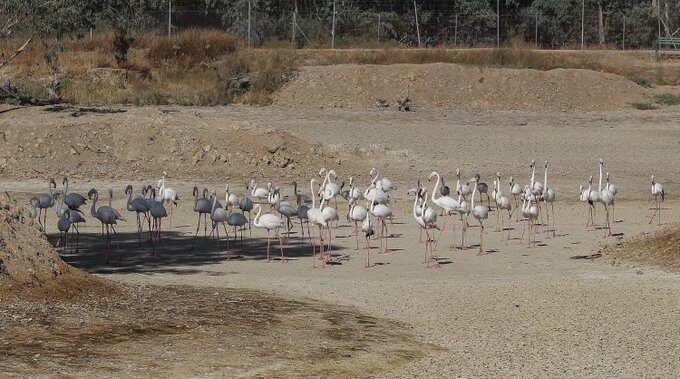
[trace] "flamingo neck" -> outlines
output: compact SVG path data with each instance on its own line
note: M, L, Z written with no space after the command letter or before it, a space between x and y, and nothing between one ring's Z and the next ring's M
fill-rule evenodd
M471 198L471 208L475 209L474 208L475 197L477 190L477 186L475 181L473 188L473 190Z
M598 191L600 191L601 193L602 187L602 164L600 164L599 167L599 180Z
M441 182L441 178L437 171L435 174L437 178L434 189L433 189L431 197L432 197L432 201L435 203L437 203L438 198L437 200L435 197L436 194L438 189Z
M258 209L257 213L253 221L253 225L257 226L255 227L260 227L259 218L260 220L261 210L261 206L258 204L256 204Z
M544 171L544 189L547 189L548 187L547 180L548 182L548 169L546 164Z
M417 212L417 206L419 195L419 193L417 192L414 200L413 209L413 214L414 218L418 219ZM422 217L422 212L421 215Z
M531 190L533 190L535 181L535 165L533 165L532 170L532 174L530 184Z
M64 193L64 198L68 193L68 180L65 180L64 182L65 186Z
M96 191L92 199L91 214L91 216L95 217L97 216L96 211L96 203L98 199L98 195Z
M211 214L213 214L216 208L217 198L216 194L214 197L213 195L213 202L211 210Z
M316 208L316 203L314 193L314 189L313 187L314 181L313 178L310 182L310 186L312 197L312 209Z

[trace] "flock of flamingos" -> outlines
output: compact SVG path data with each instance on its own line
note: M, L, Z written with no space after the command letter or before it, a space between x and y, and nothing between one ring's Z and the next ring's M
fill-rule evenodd
M298 184L293 181L295 204L284 200L281 189L268 182L266 188L260 187L254 179L245 183L244 197L240 198L226 186L225 204L221 204L215 191L193 189L193 210L198 214L198 221L192 244L192 250L202 222L204 231L204 237L208 237L208 217L211 222L210 236L220 243L220 225L226 235L227 251L230 239L227 227L233 227L235 241L239 231L243 242L243 232L253 226L267 231L267 245L266 260L270 262L272 234L278 240L282 263L286 261L284 249L296 221L300 221L301 235L304 240L305 226L312 250L313 267L323 267L333 261L332 250L333 231L340 219L337 207L338 196L348 201L347 221L354 224L354 235L357 251L359 247L359 234L363 239L366 268L370 267L371 238L379 240L379 254L389 253L387 220L392 220L392 212L389 207L391 194L397 187L375 169L370 171L371 181L365 191L356 185L353 177L349 177L349 188L337 183L338 176L335 170L322 168L317 175L324 180L310 179L310 197L298 192ZM548 162L545 161L543 182L536 181L536 162L532 160L530 180L523 187L510 176L507 195L501 190L501 175L497 172L492 189L477 176L464 182L458 169L455 193L448 187L438 172L434 171L426 179L435 182L431 191L420 183L407 192L413 197L413 217L419 230L419 242L425 245L425 263L428 267L439 267L438 259L433 254L443 234L450 228L453 239L453 249L468 249L465 238L470 214L479 224L479 255L483 254L485 224L494 203L496 210L496 231L506 232L509 241L512 228L504 228L505 220L523 221L522 244L526 233L528 248L535 246L539 225L543 225L548 236L555 237L555 223L554 204L557 194L548 184ZM90 200L90 216L101 223L101 232L105 245L105 259L108 264L111 241L116 237L115 224L127 219L111 205L113 191L109 190L108 205L98 205L99 195L97 189L91 189L86 197L68 190L68 180L64 177L60 191L54 179L49 180L49 193L37 195L30 199L31 217L36 218L45 232L47 210L54 207L58 218L57 225L60 235L57 246L62 245L65 252L70 231L76 232L76 252L79 241L78 225L86 221L81 208ZM141 194L134 194L131 184L124 190L127 197L126 211L135 213L140 247L145 224L148 230L151 255L158 255L163 219L168 217L172 226L172 210L179 200L177 191L166 186L167 175L164 171L155 188L149 185L142 188ZM617 188L609 179L609 172L603 177L604 162L599 160L599 179L597 190L593 186L593 175L588 179L587 187L580 185L579 200L588 204L589 213L586 227L595 227L596 203L602 203L605 212L604 237L611 236L611 221L613 217ZM661 224L661 204L666 194L661 184L651 176L651 191L655 202L654 213L649 220L650 225L656 217ZM460 225L460 244L456 244L456 225ZM311 233L310 224L319 228L315 236ZM269 206L269 212L263 214L263 207ZM482 196L486 197L488 207L484 205ZM256 214L251 222L251 211ZM542 220L544 212L546 217L546 224Z

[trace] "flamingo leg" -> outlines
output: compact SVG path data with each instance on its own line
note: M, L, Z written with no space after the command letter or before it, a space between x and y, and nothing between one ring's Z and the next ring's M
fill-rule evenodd
M370 236L366 236L365 238L365 242L366 258L365 269L371 268L370 267Z
M267 243L267 257L266 259L267 263L270 263L270 249L271 239L270 232L268 229L267 234L268 232Z
M483 254L483 241L484 227L482 222L481 220L479 221L480 225L480 240L479 251L477 255L479 256Z
M281 256L281 264L286 263L285 257L284 254L283 243L282 238L280 235L279 237Z
M358 227L356 219L354 222L354 230L356 246L355 250L357 250L359 249L358 238Z

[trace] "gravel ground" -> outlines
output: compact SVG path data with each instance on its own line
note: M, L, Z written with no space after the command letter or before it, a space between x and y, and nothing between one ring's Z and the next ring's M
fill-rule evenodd
M103 264L97 224L88 223L81 253L63 255L67 262L124 283L238 288L266 290L289 299L322 300L341 305L351 305L375 317L397 320L411 326L419 341L444 348L383 376L387 377L642 377L671 377L680 375L679 329L675 327L680 319L680 276L658 269L626 264L608 257L592 260L576 260L569 257L596 253L603 242L603 230L586 230L587 205L577 202L577 188L596 172L596 160L602 156L619 189L613 237L604 242L615 244L628 237L659 229L645 222L652 201L647 189L652 171L672 195L679 181L677 109L669 108L653 112L621 111L579 114L556 112L466 112L425 111L409 114L369 110L294 110L238 107L205 109L207 115L284 129L298 138L355 154L365 167L378 166L397 182L394 224L388 224L393 253L383 256L371 251L377 266L365 271L362 267L362 251L354 252L352 230L344 221L335 232L334 251L345 258L341 264L321 270L310 270L312 262L308 245L296 236L286 250L291 259L287 264L263 263L264 233L258 230L247 247L235 246L228 262L226 249L217 250L213 244L199 239L196 251L187 250L196 225L189 194L194 181L222 190L225 183L189 178L177 178L171 183L183 198L175 213L159 258L149 257L147 247L137 248L131 223L120 227L124 257L122 263ZM486 223L485 254L477 257L474 249L452 252L449 230L436 251L445 263L439 270L423 267L423 246L417 243L417 232L410 214L412 201L404 192L437 167L453 186L451 173L460 165L468 178L478 169L486 179L498 169L506 177L513 174L522 184L528 179L528 163L531 158L551 161L551 184L557 191L557 238L540 235L538 246L531 250L517 240L505 241L494 230L494 212ZM8 178L0 188L19 192L43 188L42 181ZM73 183L74 189L84 192L91 187L123 189L125 182L94 178L89 182ZM667 198L665 218L668 223L680 222L677 196ZM367 173L347 172L337 168L343 180L354 173L365 189ZM468 242L478 243L479 227L468 229ZM514 238L521 234L522 223L510 222ZM289 179L274 179L290 195ZM312 172L297 172L296 177L310 179ZM343 221L346 203L339 201L339 210ZM597 224L603 224L603 212L599 207ZM117 198L113 206L124 208L123 201Z

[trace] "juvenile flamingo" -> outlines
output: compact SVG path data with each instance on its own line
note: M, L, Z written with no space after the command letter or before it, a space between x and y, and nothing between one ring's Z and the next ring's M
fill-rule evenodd
M489 208L482 205L475 205L475 195L478 191L477 180L476 178L467 183L469 184L471 183L475 185L474 186L471 199L471 211L474 218L479 222L480 226L480 240L478 256L483 254L483 241L484 227L483 223L488 217L489 212Z

